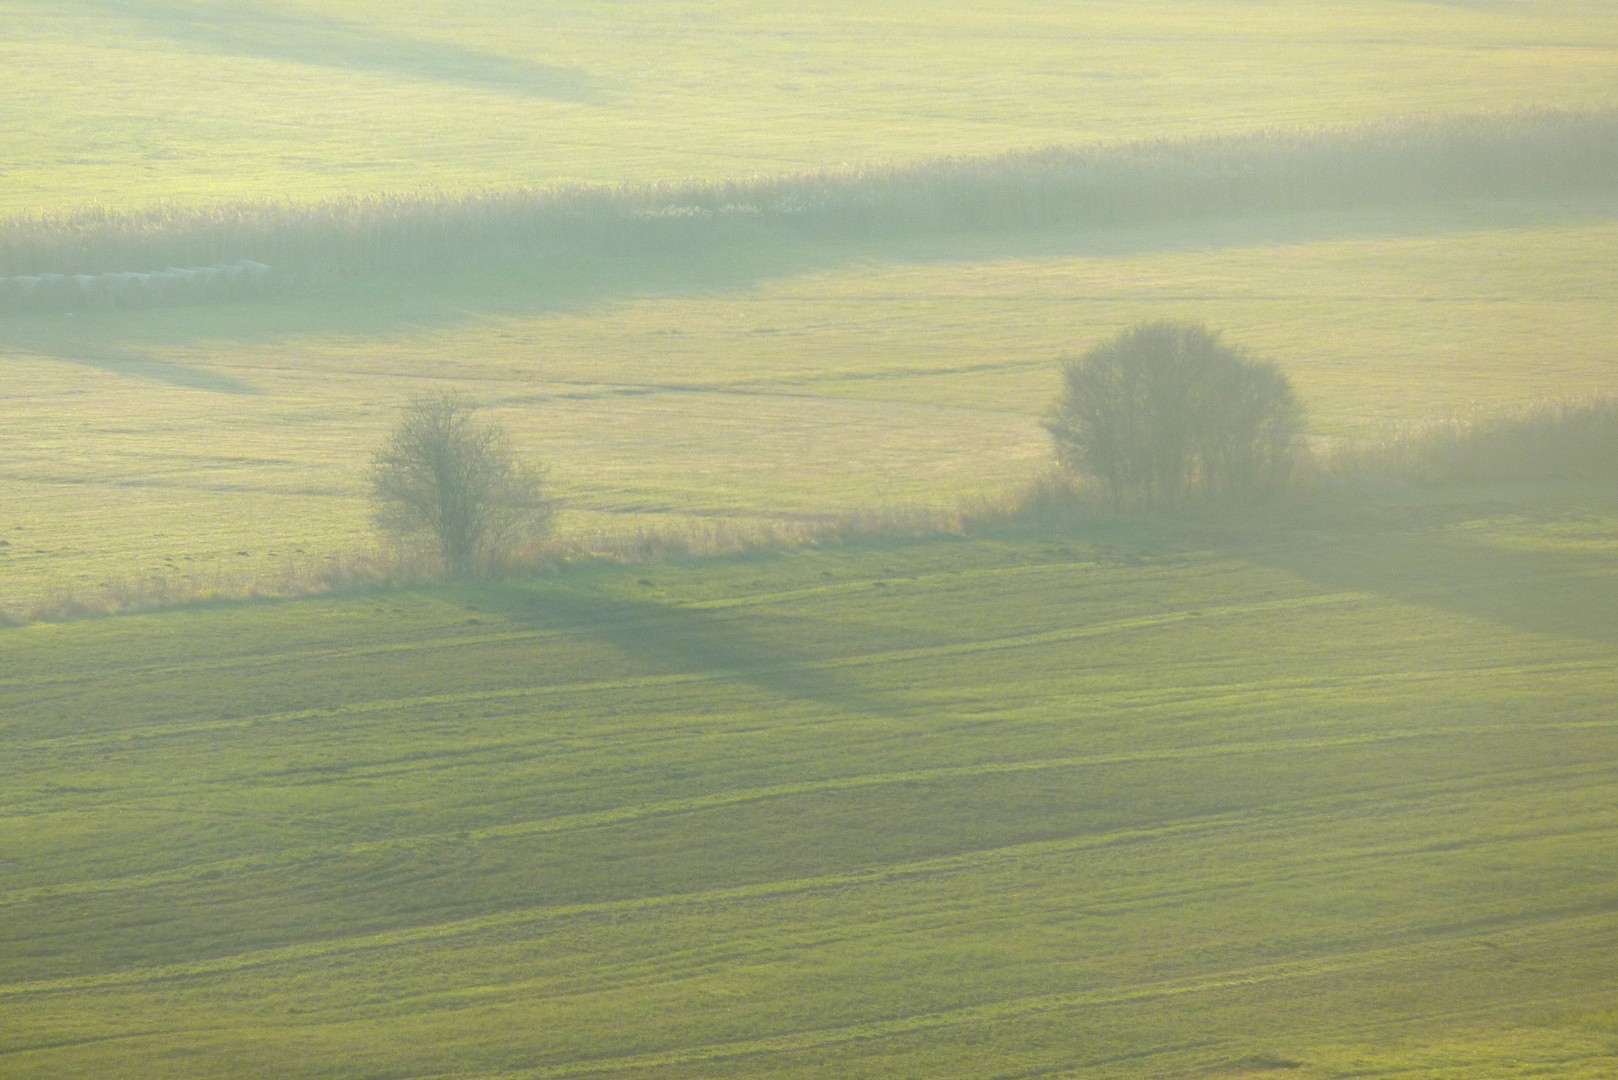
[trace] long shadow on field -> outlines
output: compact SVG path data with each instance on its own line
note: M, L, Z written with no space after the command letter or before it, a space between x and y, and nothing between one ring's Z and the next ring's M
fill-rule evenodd
M81 322L65 329L55 328L48 331L37 322L29 326L26 320L19 320L0 331L0 348L18 352L31 353L115 374L174 387L234 395L253 395L259 392L255 386L233 376L159 358L121 343L112 336L85 330Z
M1485 541L1458 520L1420 528L1372 532L1355 529L1336 540L1308 539L1289 544L1246 548L1238 553L1257 562L1287 570L1331 588L1364 592L1401 602L1491 621L1516 630L1618 645L1618 577L1598 555L1550 550L1516 549Z
M594 253L547 260L514 258L479 268L435 275L381 276L336 282L245 302L185 307L58 313L17 313L0 323L0 350L22 350L177 385L241 392L243 385L223 376L197 374L188 382L183 372L154 358L164 349L217 343L225 363L230 342L265 343L312 336L391 337L462 325L486 317L532 317L579 312L631 298L717 295L753 289L768 281L858 265L928 265L1050 258L1119 259L1151 254L1313 242L1339 238L1431 235L1486 226L1530 229L1557 222L1606 219L1618 209L1601 199L1587 206L1525 204L1506 208L1370 212L1294 213L1049 232L1016 231L818 241L785 235L741 236L717 243L644 252ZM1154 292L1141 296L1142 303L1182 304L1202 297ZM1072 295L1073 304L1127 300L1113 291L1100 296Z
M479 607L523 625L559 630L613 647L643 665L647 674L689 674L746 683L776 697L815 704L841 714L892 715L904 710L900 703L882 700L786 647L754 635L722 613L668 604L652 599L641 600L578 587L554 586L538 590L492 588L479 596Z
M62 7L137 21L145 32L224 56L246 57L444 82L524 96L585 103L600 96L585 73L471 50L441 41L424 41L388 35L378 23L355 23L308 14L295 15L255 3L191 3L168 0L80 0Z

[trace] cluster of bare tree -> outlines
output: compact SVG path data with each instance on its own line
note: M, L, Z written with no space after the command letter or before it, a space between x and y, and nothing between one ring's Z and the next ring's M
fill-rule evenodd
M1285 376L1275 367L1221 342L1217 334L1194 323L1162 321L1140 324L1064 364L1064 390L1047 424L1063 466L1104 484L1116 504L1172 504L1194 495L1234 500L1253 500L1275 493L1285 484L1301 444L1303 413Z
M432 547L446 576L466 579L499 570L515 551L546 536L553 522L555 503L544 494L544 471L516 460L503 427L478 417L473 403L449 394L412 399L385 445L374 454L371 473L373 517L381 532L396 541Z

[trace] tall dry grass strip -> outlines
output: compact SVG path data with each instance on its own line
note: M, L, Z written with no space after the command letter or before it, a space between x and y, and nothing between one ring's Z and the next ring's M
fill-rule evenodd
M931 233L1114 225L1238 213L1359 208L1473 198L1547 198L1612 187L1618 174L1618 112L1537 112L1389 122L1353 127L1041 150L991 157L836 170L725 182L549 187L448 195L383 195L318 204L262 203L205 208L173 206L126 213L103 208L15 218L0 224L0 278L117 275L157 267L207 267L247 259L274 267L282 283L382 274L429 274L525 260L656 254L745 239L852 240Z
M1410 428L1377 442L1345 448L1320 456L1316 464L1317 480L1328 486L1360 486L1392 481L1430 486L1471 483L1612 484L1618 481L1618 396L1603 396L1577 400L1542 402L1469 418L1441 421Z

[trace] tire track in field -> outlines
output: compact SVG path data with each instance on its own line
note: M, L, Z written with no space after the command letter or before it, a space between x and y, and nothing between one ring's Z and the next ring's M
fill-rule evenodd
M424 707L539 698L553 694L584 694L697 684L725 678L724 672L642 677L638 679L420 696L214 721L167 725L12 743L9 749L15 754L103 748L138 749L141 741L246 730L266 725L336 720ZM1154 710L1192 703L1230 707L1246 699L1268 699L1278 692L1328 693L1385 686L1437 683L1459 676L1550 675L1610 670L1607 664L1591 661L1550 661L1534 664L1456 666L1407 672L1263 679L1238 683L1098 690L1085 697L1089 708ZM433 767L454 759L470 760L491 754L554 748L554 739L546 733L530 737L494 739L437 750L353 763L341 771L352 776L396 775L409 770L399 766ZM599 731L591 737L570 739L568 748L582 752L599 745L618 744L627 733L658 742L711 738L710 729L694 729L681 719L652 729L641 723ZM200 792L257 778L288 775L293 769L267 773L235 774L206 783L164 788L164 802L176 794ZM22 797L0 807L0 815L27 813L32 801ZM926 710L935 721L951 719L949 710ZM135 811L141 798L123 804Z
M252 715L221 720L152 725L87 734L72 734L3 744L13 754L72 749L91 749L107 745L130 746L146 739L166 739L266 726L406 711L412 707L453 706L570 694L589 694L698 684L725 679L726 671L670 674L621 679L412 696ZM1085 701L1119 708L1121 703L1148 709L1189 702L1230 701L1287 690L1327 691L1404 683L1433 683L1459 675L1548 675L1610 670L1610 665L1599 661L1546 661L1527 664L1458 666L1439 668L1425 666L1417 671L1252 680L1233 684L1202 684L1155 688L1099 689L1088 695ZM604 741L616 742L627 731L648 733L685 727L675 723L659 730L638 726L614 728L592 740L576 740L572 745L585 746ZM550 744L547 738L489 741L465 752L469 755L486 751ZM948 718L948 711L934 710L939 717Z
M159 679L222 673L318 660L344 660L383 655L414 653L559 636L567 634L565 627L553 631L532 629L431 638L426 640L415 638L395 642L343 647L314 647L233 656L215 660L168 661L141 666L120 667L115 673L120 680ZM102 671L91 674L68 674L48 676L19 676L0 680L0 689L105 684L109 674ZM448 631L459 628L465 623L447 623L440 626L422 627L427 630Z
M27 888L0 894L0 907L63 898L185 884L224 876L271 872L359 856L407 852L450 842L465 844L510 840L598 829L787 798L866 790L893 785L928 784L1071 769L1163 762L1177 763L1272 753L1312 752L1519 731L1520 724L1503 723L1487 727L1457 725L1445 728L1417 728L1305 739L1287 738L1138 751L896 771L778 784L515 822L478 829L459 829L350 843L302 847L190 865L177 869ZM1582 731L1618 728L1618 718L1539 725L1538 730ZM1534 776L1569 774L1566 766L1520 770ZM1465 788L1465 781L1457 781L1444 789ZM1591 765L1587 770L1608 770L1609 766ZM1231 820L1245 820L1246 815L1232 815Z
M215 660L167 660L140 666L123 666L115 673L121 678L171 678L184 675L213 674L303 662L313 659L354 659L570 636L573 628L561 626L469 634L340 647L320 646L237 655ZM864 594L881 575L796 589L706 600L676 601L665 605L674 610L716 610L750 607L767 607L809 598ZM1095 558L1086 557L1016 566L992 566L927 572L906 578L907 585L931 581L969 582L990 577L996 579L1071 570L1102 565ZM45 676L22 675L0 678L0 689L105 683L107 672ZM464 628L464 622L446 622L424 628L446 633ZM543 601L544 593L533 592L534 599Z
M67 735L10 744L16 750L54 746L91 745L98 742L185 731L218 731L264 723L331 718L342 715L400 711L412 706L465 704L565 693L586 693L736 680L758 675L799 671L823 672L1083 641L1108 635L1231 616L1344 605L1373 601L1366 593L1338 592L1247 603L1185 609L1062 628L937 645L875 651L846 657L719 668L617 679L410 696L176 726L164 725L83 735ZM483 642L575 635L575 628L567 626L465 638L399 649L463 647ZM198 675L236 666L235 660L225 666L203 664L148 671L151 676L172 675L184 670ZM393 652L392 646L326 653L314 649L308 655L343 658ZM301 652L247 660L253 666L266 666L305 654ZM655 610L649 611L645 624L655 621Z
M888 1019L791 1032L714 1044L492 1072L444 1074L475 1080L544 1080L640 1072L764 1055L796 1054L846 1044L986 1024L997 1024L1088 1009L1130 1005L1330 976L1341 976L1392 965L1426 967L1452 962L1458 950L1481 953L1503 938L1518 944L1555 934L1560 940L1574 934L1601 941L1611 932L1614 915L1575 909L1551 913L1514 932L1490 927L1429 942L1407 942L1375 949L1344 950L1320 956L1233 968L1213 974L1165 979L1147 983L1034 995ZM1160 1051L1184 1050L1183 1043Z
M560 626L457 635L423 640L417 637L391 642L339 647L321 646L236 655L215 660L167 660L142 666L121 666L116 673L120 678L166 678L264 668L316 659L355 659L571 636L575 628ZM865 595L876 580L885 580L888 575L875 573L868 577L791 589L700 600L674 601L663 605L676 612L770 607L806 599ZM1107 560L1084 556L1022 565L997 565L930 571L903 577L907 587L934 582L945 582L966 588L980 581L1068 572L1109 566ZM104 684L108 673L0 677L0 688ZM446 621L428 628L446 634L464 628L464 621ZM1138 580L1148 574L1152 567L1133 567L1132 579ZM1241 564L1210 563L1204 569L1235 568ZM1178 566L1149 576L1158 579L1183 569ZM544 592L522 593L539 603L545 599ZM462 607L451 601L459 616Z
M1220 685L1175 686L1149 690L1135 687L1098 691L1085 698L1088 708L1107 710L1157 710L1191 703L1228 708L1248 699L1265 700L1280 692L1337 693L1343 690L1441 682L1459 676L1550 675L1609 670L1602 662L1567 661L1520 665L1483 665L1334 677L1279 678ZM327 721L428 705L461 705L558 693L591 693L659 686L690 685L724 677L721 673L683 676L655 676L642 679L395 699L327 709L304 710L223 721L183 724L11 744L14 753L86 750L109 746L138 749L141 741L251 729L266 724ZM497 753L509 757L524 750L534 754L554 750L554 739L546 733L530 737L498 739L350 764L339 770L344 778L377 778L442 767L451 761L471 761ZM641 725L614 728L568 742L569 749L585 753L595 746L619 743L626 734L661 743L710 738L712 731L694 729L682 721L651 728ZM235 774L205 782L165 788L161 795L136 796L117 803L127 813L152 812L141 804L158 800L165 814L176 813L171 804L177 794L196 794L262 779L295 775L299 770L285 769L262 773ZM40 799L23 796L0 806L0 818L35 812ZM929 712L935 720L950 719L949 711ZM1602 722L1574 722L1574 726L1601 726ZM102 802L96 808L106 811L110 804ZM1566 727L1556 723L1535 728Z
M1600 824L1478 835L1458 844L1416 838L1393 844L1364 841L1323 854L1298 850L1287 863L1266 862L1262 873L1223 874L1176 881L1171 888L1156 884L1109 884L1098 891L1086 891L1082 900L1063 892L1059 899L1031 900L1025 893L1023 911L1032 917L1057 907L1064 918L1108 919L1135 916L1149 911L1215 903L1223 896L1238 900L1257 886L1285 886L1294 891L1316 890L1321 896L1368 863L1383 869L1396 862L1466 849L1492 849L1508 858L1510 850L1556 839L1609 837L1618 832L1618 824ZM920 908L911 900L892 908L862 908L859 922L821 926L806 933L738 943L727 938L719 948L677 948L595 963L585 978L549 980L546 997L554 1002L649 986L675 979L695 978L726 964L774 964L806 951L834 946L878 951L887 943L910 937L929 937L981 911L981 896ZM1290 805L1288 818L1304 832L1333 823L1333 811L1319 800L1302 812ZM1240 825L1256 845L1269 841L1264 815L1250 813ZM1347 930L1333 939L1363 942L1386 938L1390 931L1383 927L1352 936ZM419 994L417 1000L454 1001L458 990ZM1381 812L1385 818L1400 819L1410 808L1405 803ZM1020 872L1039 862L1037 856L1018 859Z
M135 986L152 982L223 975L281 964L316 961L368 951L412 946L457 937L582 917L618 916L690 906L722 906L796 894L844 891L865 886L986 871L1007 863L1020 865L1032 858L1067 857L1076 852L1244 828L1270 820L1272 812L1248 812L1212 815L1196 820L1112 830L1053 840L1039 840L911 861L865 870L745 884L698 891L564 905L541 905L396 930L363 933L329 940L260 949L205 961L151 965L131 970L0 985L0 998ZM1434 851L1430 839L1410 843L1341 853L1337 861L1350 862ZM1610 825L1589 828L1487 837L1482 843L1526 843L1549 836L1612 832ZM1313 815L1331 817L1340 811L1335 800L1325 799ZM1532 775L1521 783L1538 783L1540 773L1562 770L1526 770ZM1609 900L1597 904L1604 916L1613 914Z
M631 915L685 907L724 906L804 893L837 892L860 887L990 870L999 865L1020 864L1032 858L1069 856L1076 852L1239 829L1274 817L1270 812L1210 815L1196 820L1125 828L1068 837L1032 841L845 872L757 882L691 892L559 905L538 905L425 925L266 948L201 961L149 965L128 970L0 984L0 1000L39 994L69 993L230 974L278 965L318 961L365 952L421 945L470 935L579 918ZM1342 860L1351 861L1429 850L1424 840L1403 847L1341 853ZM1489 838L1489 842L1525 842L1540 838L1536 835ZM1610 905L1602 900L1598 918L1614 919ZM1500 938L1497 924L1489 924L1491 937ZM1318 813L1336 813L1329 807Z
M120 668L115 672L120 680L170 678L270 668L310 660L354 660L372 656L403 655L573 637L577 627L556 626L438 637L342 647L314 647L234 656L218 660L183 660ZM663 604L672 615L681 611L719 611L769 607L807 599L862 595L884 574L868 578L780 591ZM1193 608L1136 617L1141 627L1188 619L1264 611L1271 607L1304 607L1357 600L1373 603L1395 603L1367 590L1307 594L1254 603ZM1091 556L1014 566L992 566L924 572L903 578L907 588L940 581L967 588L987 578L997 580L1106 566L1104 561ZM77 674L0 678L0 689L103 684L108 679L105 672L91 675ZM1131 620L1115 620L1073 630L1074 639L1131 627ZM464 624L447 622L435 628L441 633L452 632ZM807 661L796 666L807 667L832 661ZM545 595L534 592L532 599L542 604ZM879 662L884 654L861 654ZM1474 590L1488 586L1487 581L1473 583ZM1562 575L1545 574L1544 578L1552 581ZM1014 636L986 640L1011 640ZM656 616L651 610L647 622Z
M821 392L795 392L830 384L870 382L901 382L919 379L946 378L1016 371L1047 371L1051 365L1047 359L964 363L954 366L795 371L771 376L744 377L725 382L670 382L606 381L587 379L550 379L544 385L563 389L506 395L500 399L500 404L542 404L555 400L594 400L644 396L686 394L794 399L808 398L836 402L844 399ZM944 411L1005 412L1020 415L1009 410L993 410L970 406L939 406L924 402L899 402L910 407Z
M765 881L692 892L560 905L540 905L427 925L261 949L192 963L159 964L129 970L0 985L0 999L21 995L97 989L236 972L272 965L396 947L581 916L627 914L678 907L729 904L798 893L832 890L973 870L990 863L1050 853L1062 853L1239 826L1250 816L1232 814L1192 822L1122 829L1054 840L1042 840L861 870L792 879ZM167 884L192 875L151 875Z
M1008 566L1002 565L925 571L900 575L892 580L901 582L906 589L936 584L948 586L951 593L962 592L991 580L996 583L1003 579L1046 574L1055 571L1117 569L1117 562L1104 556L1087 555L1069 559ZM804 600L845 595L866 596L876 580L890 580L889 574L875 573L869 577L829 584L818 584L798 588L680 602L679 607L706 610L724 610L771 606ZM1171 565L1143 564L1130 567L1130 582L1137 585L1146 582L1156 583L1168 578L1182 579L1187 573L1183 561ZM1220 560L1200 563L1196 567L1199 578L1253 569L1251 565ZM1291 599L1300 599L1321 594L1307 593Z

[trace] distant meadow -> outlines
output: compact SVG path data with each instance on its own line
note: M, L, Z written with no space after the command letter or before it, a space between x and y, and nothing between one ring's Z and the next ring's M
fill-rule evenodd
M2 210L13 213L277 202L569 184L723 180L1131 140L1227 135L1457 113L1600 108L1616 105L1610 58L1618 15L1604 0L1516 3L1201 1L1167 4L1106 0L1068 6L1021 0L992 4L833 1L799 9L746 1L536 4L486 0L454 5L318 1L292 3L95 0L51 4L13 0L0 6L7 32L0 44L0 114L10 118Z

